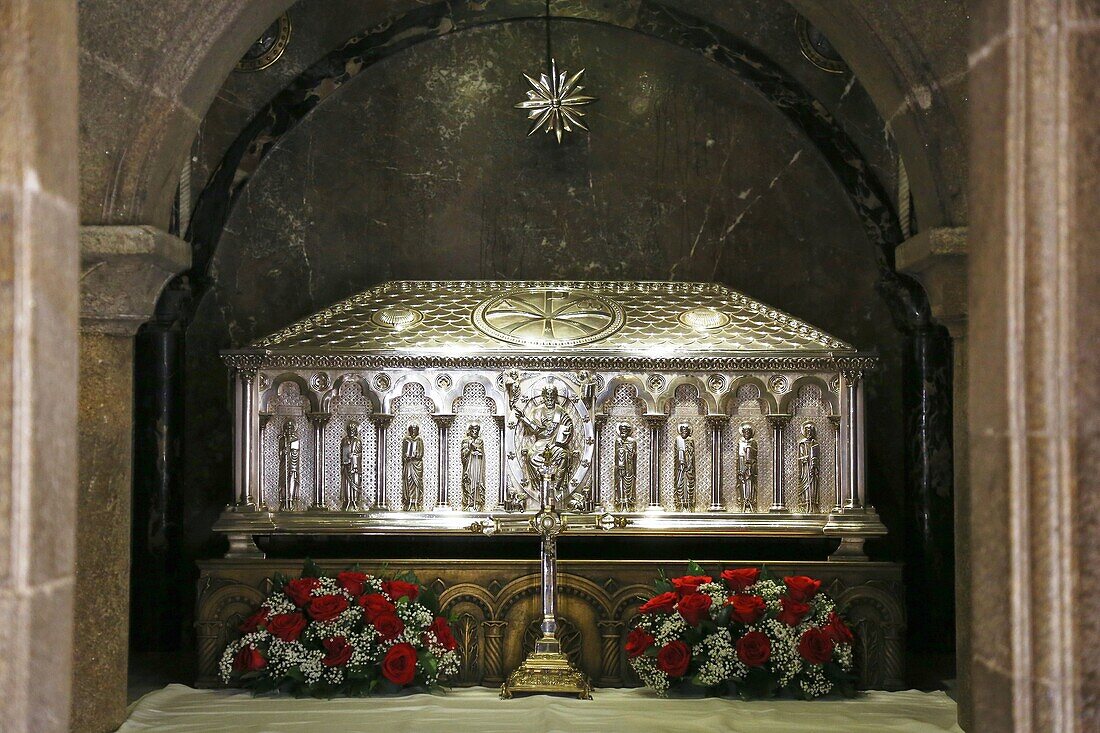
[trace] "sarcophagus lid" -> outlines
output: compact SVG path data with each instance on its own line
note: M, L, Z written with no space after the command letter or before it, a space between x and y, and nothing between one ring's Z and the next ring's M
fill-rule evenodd
M399 355L423 364L443 360L453 366L479 366L528 356L538 358L549 355L572 360L597 357L606 360L652 361L689 368L695 361L721 367L722 360L748 356L830 357L857 353L850 345L794 317L726 287L712 283L588 281L394 281L371 288L293 324L240 351L285 357L279 361L311 363L326 354L353 354L389 360Z

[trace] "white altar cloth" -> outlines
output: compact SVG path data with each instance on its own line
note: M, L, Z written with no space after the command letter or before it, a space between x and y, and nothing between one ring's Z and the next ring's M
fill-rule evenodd
M726 699L660 699L645 689L596 689L591 701L541 695L500 701L497 691L484 688L455 689L445 694L322 700L274 696L253 697L245 691L199 690L172 684L136 701L119 732L208 733L215 731L250 733L383 733L473 731L479 733L552 731L556 733L681 731L685 732L784 733L811 731L818 733L905 733L962 732L956 723L956 705L944 692L867 692L852 700L795 701L791 700L746 702Z

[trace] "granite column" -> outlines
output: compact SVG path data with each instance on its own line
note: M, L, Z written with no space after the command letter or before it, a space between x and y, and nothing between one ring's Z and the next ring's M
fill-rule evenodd
M149 226L100 226L80 229L81 262L79 414L79 487L76 528L76 588L74 608L73 688L72 721L75 731L112 731L124 720L127 690L131 496L131 439L133 428L133 340L138 327L152 316L156 299L166 282L189 263L189 246L182 240Z

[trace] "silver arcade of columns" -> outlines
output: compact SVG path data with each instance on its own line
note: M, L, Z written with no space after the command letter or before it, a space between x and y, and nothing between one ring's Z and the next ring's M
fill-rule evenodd
M505 512L534 517L542 505L542 490L530 478L552 464L555 490L570 513L627 516L626 533L645 535L831 536L842 540L834 559L861 559L864 539L886 533L874 510L867 506L864 386L877 360L803 323L720 285L698 283L432 282L389 283L367 291L250 346L224 355L234 378L234 494L216 527L230 538L229 556L257 555L256 534L466 534L471 524ZM577 533L601 532L595 521L576 528Z

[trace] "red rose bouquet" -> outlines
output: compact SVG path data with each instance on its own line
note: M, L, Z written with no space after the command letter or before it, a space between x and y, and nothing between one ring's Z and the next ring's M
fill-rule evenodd
M275 575L273 592L240 627L243 636L229 643L219 663L223 682L261 692L276 690L320 697L392 692L411 686L435 687L443 677L457 673L459 660L449 622L439 615L438 598L409 574L386 580L353 569L326 576L313 562L307 561L300 578L290 579Z
M725 569L718 577L707 575L701 566L692 563L686 576L669 579L663 576L656 581L657 594L641 607L624 647L631 665L642 681L662 695L677 691L710 694L735 694L748 698L768 697L784 692L803 698L814 698L835 691L848 696L855 694L852 672L852 632L836 612L835 603L820 590L821 582L801 575L776 579L756 568Z

